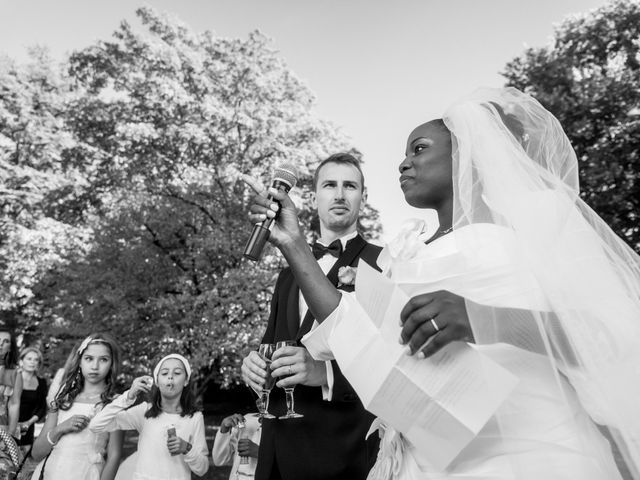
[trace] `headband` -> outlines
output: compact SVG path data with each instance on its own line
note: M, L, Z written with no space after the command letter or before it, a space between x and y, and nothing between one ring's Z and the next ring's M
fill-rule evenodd
M90 335L83 340L78 349L78 355L81 356L86 349L94 340Z
M153 378L155 383L157 383L157 379L161 366L163 362L169 359L175 359L180 360L183 364L186 372L187 378L187 383L191 376L191 367L189 363L186 358L179 354L173 353L168 355L167 355L160 360L156 365L153 372Z

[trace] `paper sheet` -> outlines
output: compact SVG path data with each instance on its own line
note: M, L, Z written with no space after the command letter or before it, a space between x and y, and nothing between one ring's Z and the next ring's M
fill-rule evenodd
M401 311L409 297L390 280L362 261L357 272L355 298L347 319L336 323L330 337L330 346L344 374L358 393L366 408L403 433L434 467L443 470L474 437L486 423L518 383L517 377L472 347L462 342L453 342L430 358L421 360L416 357L407 356L398 341L401 328L399 324Z

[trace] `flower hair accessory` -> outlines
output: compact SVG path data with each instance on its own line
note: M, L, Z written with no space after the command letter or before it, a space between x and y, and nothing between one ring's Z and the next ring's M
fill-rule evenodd
M344 266L339 268L338 273L338 287L345 286L354 286L357 272L357 267Z
M80 345L79 349L78 350L78 354L79 356L83 354L83 353L93 340L94 339L90 336L84 339Z

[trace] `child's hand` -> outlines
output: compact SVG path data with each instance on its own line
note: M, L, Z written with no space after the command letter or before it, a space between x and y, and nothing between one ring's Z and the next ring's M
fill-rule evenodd
M237 451L239 456L247 457L251 457L258 458L258 449L259 449L258 445L250 440L245 438L238 441Z
M90 419L88 416L82 415L74 415L63 422L59 423L56 428L60 434L76 433L81 431L87 427L89 423Z
M132 400L136 398L140 393L148 393L153 385L153 377L146 375L134 379L129 390L128 398Z
M185 454L189 452L191 448L191 444L181 438L177 436L172 436L167 438L167 445L169 452L173 455L181 454Z
M220 433L226 433L234 427L244 422L244 417L240 414L234 414L225 418L224 418L221 424L220 429Z

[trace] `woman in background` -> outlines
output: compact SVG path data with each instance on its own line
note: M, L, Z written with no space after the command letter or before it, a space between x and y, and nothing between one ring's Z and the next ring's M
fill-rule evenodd
M19 426L21 434L18 443L22 447L23 453L27 452L33 444L34 438L35 423L45 416L46 412L46 405L47 385L45 380L37 375L39 369L42 364L43 359L41 351L34 347L26 347L20 354L20 363L23 386L20 404Z
M22 377L17 371L18 355L15 339L12 331L4 326L0 326L0 428L4 428L8 433L17 438L19 436L18 427L20 408L20 400L23 386Z

